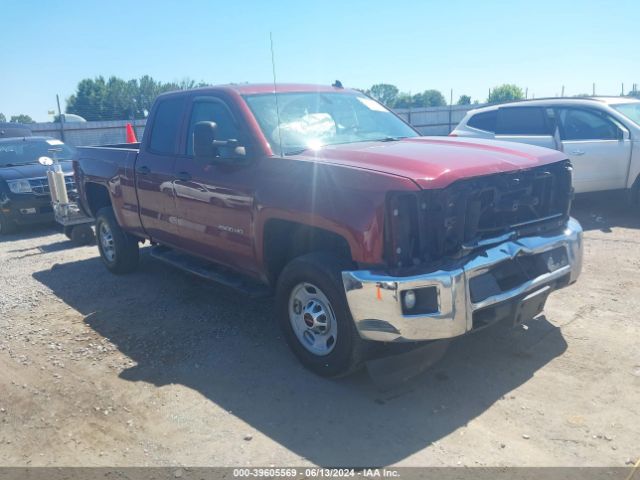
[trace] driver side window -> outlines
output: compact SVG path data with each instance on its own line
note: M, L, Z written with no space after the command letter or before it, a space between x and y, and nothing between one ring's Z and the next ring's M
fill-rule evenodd
M559 110L559 116L562 128L561 131L562 140L614 140L618 138L618 129L615 124L603 116L583 109L568 108Z
M239 139L240 133L234 118L226 105L219 100L213 99L201 100L194 102L190 117L187 141L186 155L193 156L193 136L195 125L199 122L206 121L215 122L217 126L216 131L216 139L219 140Z

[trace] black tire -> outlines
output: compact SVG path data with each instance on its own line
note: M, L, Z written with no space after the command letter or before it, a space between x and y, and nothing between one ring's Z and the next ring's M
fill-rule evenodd
M312 253L295 258L287 265L279 276L276 294L276 312L279 323L288 344L301 363L307 368L320 376L327 377L343 376L353 372L362 366L367 357L367 344L360 337L356 329L347 304L340 272L349 268L349 264L328 253ZM335 343L329 353L320 355L311 352L296 335L290 316L290 302L295 290L302 284L310 284L317 287L330 303L329 307L334 315L337 328Z
M95 240L95 236L92 227L88 224L83 224L72 227L70 238L74 244L81 246L93 244Z
M4 235L13 233L17 230L17 226L16 224L1 213L0 214L0 235Z
M629 190L629 206L635 210L640 204L640 175L635 181Z
M70 240L72 240L72 232L74 228L73 226L64 226L63 228L63 232L66 237Z
M124 232L117 222L115 216L111 207L106 207L99 210L96 217L96 239L102 260L105 265L112 273L119 274L129 273L133 271L137 268L139 261L139 251L138 240ZM106 242L112 249L107 250L105 246ZM111 237L106 236L109 232Z

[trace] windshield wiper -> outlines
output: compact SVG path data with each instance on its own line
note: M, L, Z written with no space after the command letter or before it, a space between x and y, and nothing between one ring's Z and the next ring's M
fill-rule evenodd
M285 151L283 154L284 156L297 155L302 153L309 149L307 146L306 148L302 148L291 150Z
M29 162L25 163L9 163L1 165L0 166L5 167L17 167L27 165L31 165L40 164L37 162Z
M387 136L387 137L380 139L375 140L373 141L387 142L398 141L402 139L407 138L406 136L395 136L397 137L391 136Z

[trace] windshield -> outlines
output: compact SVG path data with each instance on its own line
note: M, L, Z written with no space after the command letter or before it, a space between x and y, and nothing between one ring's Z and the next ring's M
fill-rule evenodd
M366 96L361 94L322 92L305 92L301 93L283 93L277 95L280 124L278 129L278 115L276 109L276 97L272 94L248 95L244 97L262 129L274 152L282 150L281 154L289 154L298 153L309 148L318 148L324 145L370 141L385 141L418 136L417 132L380 104Z
M52 139L35 141L27 139L17 139L14 141L4 141L0 142L0 167L38 163L40 157L45 156L53 158L54 153L51 149L55 149L55 154L58 160L72 160L74 149L58 140Z
M638 125L640 125L640 102L633 102L635 103L619 104L614 104L610 106L631 120Z

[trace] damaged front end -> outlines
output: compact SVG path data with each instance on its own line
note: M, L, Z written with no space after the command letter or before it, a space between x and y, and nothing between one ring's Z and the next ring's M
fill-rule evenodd
M413 192L391 193L388 200L385 234L385 255L389 267L395 270L428 264L450 258L458 258L476 249L525 236L529 236L562 229L567 222L572 198L570 161L565 161L521 171L495 174L458 181L444 189Z
M479 328L499 319L511 317L516 321L526 321L540 312L549 293L575 281L581 269L582 255L582 230L578 222L568 217L572 196L570 162L564 161L540 167L461 180L441 190L389 194L385 234L385 255L388 265L384 272L366 271L343 272L343 277L347 299L357 328L363 338L385 341L424 340L453 337Z

